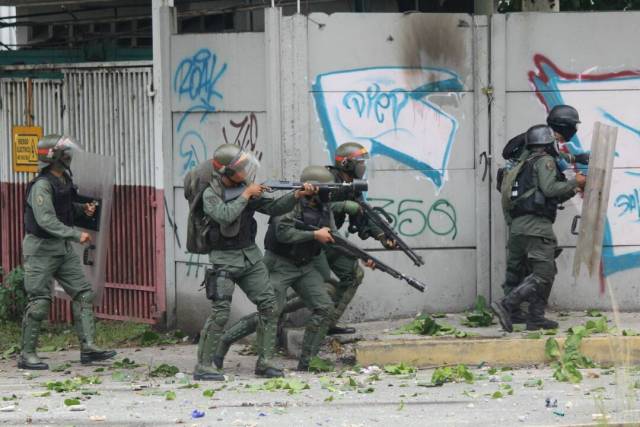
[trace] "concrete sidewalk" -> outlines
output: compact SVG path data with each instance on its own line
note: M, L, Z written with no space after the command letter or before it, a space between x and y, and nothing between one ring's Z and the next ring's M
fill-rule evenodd
M495 370L488 367L470 367L475 377L473 383L448 383L440 387L431 386L432 370L418 370L415 374L391 375L374 368L314 375L289 371L285 380L309 387L291 394L285 390L264 391L266 381L252 376L255 357L239 355L244 346L233 346L227 361L227 382L193 382L190 378L195 356L195 345L181 345L163 348L123 349L116 360L126 357L143 366L132 369L113 368L110 363L84 367L77 362L78 352L44 353L52 367L72 360L72 364L62 372L49 371L29 373L16 369L14 360L0 362L0 425L110 425L160 426L182 424L197 426L329 426L333 427L396 426L508 426L512 425L553 426L594 425L599 421L639 423L638 392L632 386L640 377L636 371L593 369L583 371L585 379L578 385L556 382L550 369ZM47 391L46 382L71 380L80 376L97 376L101 383L83 385L79 390L66 392ZM182 372L168 378L152 378L148 373L162 363L174 365ZM80 412L64 405L64 400L75 398L81 402ZM279 358L279 362L290 369L295 366L296 360ZM192 418L194 409L205 414L202 418ZM211 397L205 390L215 390Z

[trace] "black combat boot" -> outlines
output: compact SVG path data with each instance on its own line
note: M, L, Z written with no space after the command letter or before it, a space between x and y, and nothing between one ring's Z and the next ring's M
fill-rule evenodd
M517 307L516 309L511 312L511 320L512 324L519 324L526 323L527 319L527 314L521 307Z
M526 321L526 330L551 329L557 329L559 325L555 321L548 319L544 317L546 305L546 301L540 297L536 297L529 305L529 313L528 317Z
M533 275L529 275L512 291L507 295L501 299L491 303L491 307L504 330L508 332L513 332L513 326L511 318L512 314L519 308L521 303L533 299L537 293L539 286L538 281Z

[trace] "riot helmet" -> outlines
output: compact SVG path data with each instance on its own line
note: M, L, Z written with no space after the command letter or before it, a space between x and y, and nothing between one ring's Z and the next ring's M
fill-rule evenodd
M322 166L315 165L311 165L304 168L300 178L301 182L307 182L315 184L320 183L326 183L333 182L334 178L330 171L326 168Z
M365 147L355 142L348 142L341 145L336 149L335 156L335 165L339 170L356 179L362 179L366 171L366 162L370 157L368 152Z
M526 147L529 148L544 148L550 155L557 156L560 152L554 132L549 126L543 125L535 125L528 129L525 135Z
M556 132L562 136L565 142L568 142L577 132L577 124L581 123L579 119L579 115L576 109L568 105L555 105L549 112L547 119L547 124Z
M50 166L56 167L62 170L70 171L71 162L75 153L82 151L82 148L74 138L66 135L52 134L43 136L39 141L37 150L38 158L38 168L42 170Z
M232 144L223 144L214 151L213 163L214 169L222 175L227 177L236 184L249 184L254 181L257 170L259 166L259 162L252 153L242 150L239 146Z

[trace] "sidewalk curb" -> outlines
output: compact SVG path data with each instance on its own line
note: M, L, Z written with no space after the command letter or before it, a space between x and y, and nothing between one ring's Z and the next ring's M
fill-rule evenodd
M389 364L403 362L419 367L427 367L462 364L475 365L484 362L489 365L525 366L550 362L545 357L545 344L547 336L540 339L487 338L473 339L455 339L451 338L406 340L400 339L381 341L361 341L356 346L356 362L363 366ZM640 336L591 336L583 339L580 350L599 364L640 364ZM562 346L566 337L555 337Z

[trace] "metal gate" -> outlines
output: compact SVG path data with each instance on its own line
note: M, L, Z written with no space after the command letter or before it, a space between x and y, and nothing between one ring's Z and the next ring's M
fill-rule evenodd
M25 67L16 67L23 69L55 69L62 74L60 79L0 79L0 134L4 138L0 148L1 175L0 180L0 238L1 244L0 263L6 272L21 263L20 247L23 234L22 218L25 185L31 178L30 174L12 172L11 162L11 126L23 124L30 119L34 125L42 126L44 133L65 133L75 136L84 146L86 150L116 157L118 166L115 179L114 200L109 251L107 257L106 288L102 303L96 310L99 318L155 323L165 311L164 246L162 195L155 182L155 160L153 130L153 103L152 70L148 63L104 64ZM65 321L70 319L70 301L55 299L52 311L52 320Z

